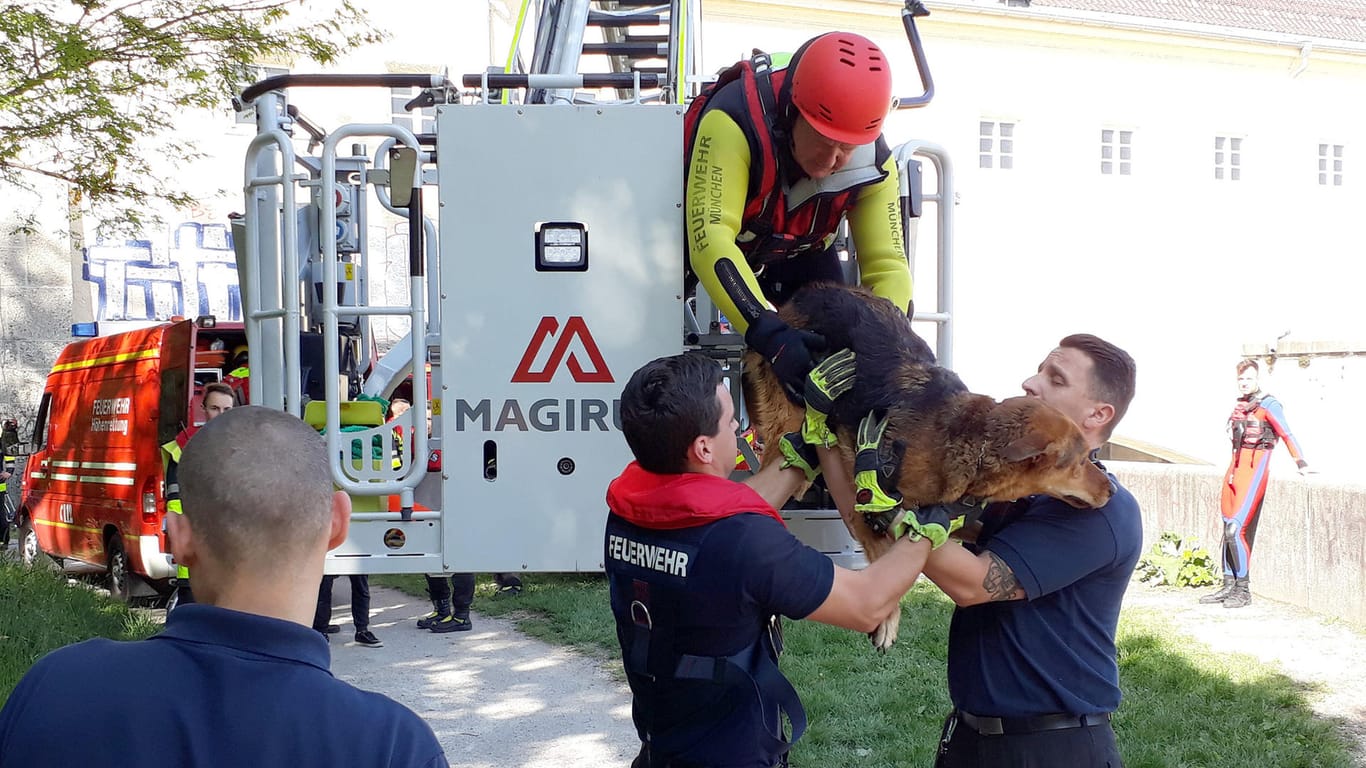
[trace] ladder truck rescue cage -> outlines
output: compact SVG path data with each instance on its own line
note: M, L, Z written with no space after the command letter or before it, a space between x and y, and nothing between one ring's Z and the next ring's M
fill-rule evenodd
M541 0L529 66L519 50L533 0L525 0L505 67L452 80L443 75L282 75L244 90L238 107L253 107L258 130L245 157L245 212L233 220L249 350L251 402L296 414L324 432L334 484L354 499L348 541L328 555L328 574L602 571L606 486L632 458L620 431L620 391L635 369L655 358L697 348L722 362L738 402L742 338L729 330L702 290L685 297L682 124L687 102L706 82L699 73L698 0L645 4L637 1ZM953 174L943 149L921 141L896 146L909 260L922 207L929 202L936 210L938 306L915 319L934 321L940 361L950 363ZM418 90L406 108L433 108L436 132L421 133L390 123L357 123L326 130L307 118L286 98L298 88L358 88ZM850 565L862 557L831 509L785 509L796 535ZM933 97L933 85L914 20L927 13L919 1L908 0L901 14L924 93L896 100L899 108L921 107ZM407 299L393 304L371 304L371 283L406 267ZM375 317L406 318L408 335L381 355L371 327ZM374 398L386 398L411 388L411 410L389 421ZM938 189L922 194L919 157L932 160ZM605 72L578 71L593 56L606 58ZM406 260L385 245L406 238ZM372 254L371 231L386 233Z

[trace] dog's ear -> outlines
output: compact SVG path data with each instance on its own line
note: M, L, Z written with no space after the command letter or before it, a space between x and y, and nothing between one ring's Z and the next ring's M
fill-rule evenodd
M1006 445L1001 455L1006 462L1013 463L1026 460L1042 454L1048 449L1050 442L1047 436L1037 431L1032 431Z

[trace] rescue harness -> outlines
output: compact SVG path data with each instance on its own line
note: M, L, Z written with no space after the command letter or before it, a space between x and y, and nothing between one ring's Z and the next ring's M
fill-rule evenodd
M1258 450L1267 450L1274 449L1278 442L1278 436L1267 420L1256 416L1261 407L1265 394L1259 392L1237 401L1229 421L1232 444L1235 451L1242 448Z
M630 584L632 599L630 605L631 622L630 639L625 651L625 666L628 672L656 681L669 679L709 682L718 687L751 690L760 701L776 705L777 721L768 720L774 707L762 707L764 718L761 740L764 750L785 754L807 729L807 717L795 688L781 673L778 663L783 647L781 618L773 614L766 619L755 642L735 653L725 656L703 656L676 653L671 640L674 635L673 618L678 612L675 590L657 588L640 579L631 579ZM701 739L714 724L711 719L698 718L675 725L667 734L647 732L647 745L661 736L671 743L692 743ZM649 699L637 697L637 705L647 710L646 721L651 723ZM791 722L791 735L785 737L782 714Z

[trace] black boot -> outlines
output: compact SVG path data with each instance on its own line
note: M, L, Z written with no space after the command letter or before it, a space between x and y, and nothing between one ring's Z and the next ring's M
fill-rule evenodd
M451 607L449 598L444 599L435 599L432 601L433 611L417 621L416 626L420 629L429 629L436 623L451 614Z
M463 616L450 615L442 618L431 625L430 630L434 633L460 632L472 630L472 624L467 615Z
M1226 608L1238 608L1245 607L1251 604L1252 600L1250 591L1248 578L1237 578L1235 582L1234 588L1224 600L1222 605Z
M1215 592L1201 597L1198 602L1201 604L1211 604L1222 603L1230 594L1233 590L1235 585L1235 579L1231 576L1223 576L1223 587Z

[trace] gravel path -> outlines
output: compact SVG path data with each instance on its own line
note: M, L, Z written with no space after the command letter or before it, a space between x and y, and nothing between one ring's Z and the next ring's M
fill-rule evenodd
M596 768L628 765L640 746L630 719L630 693L625 683L614 680L603 662L521 635L509 621L474 614L472 631L440 635L415 629L413 622L431 609L429 603L392 589L372 585L371 629L385 645L372 649L351 643L354 628L350 620L348 579L340 578L334 589L334 621L342 625L342 633L332 636L333 674L362 688L379 691L413 709L431 725L453 765L462 768Z
M1256 596L1249 607L1228 610L1219 605L1199 605L1197 597L1211 590L1155 588L1134 581L1126 594L1125 607L1153 609L1171 619L1185 634L1214 649L1229 648L1230 638L1235 638L1240 651L1276 666L1286 675L1309 686L1308 703L1320 717L1337 722L1341 731L1355 743L1355 763L1366 768L1366 634L1345 624L1325 619L1305 610Z

